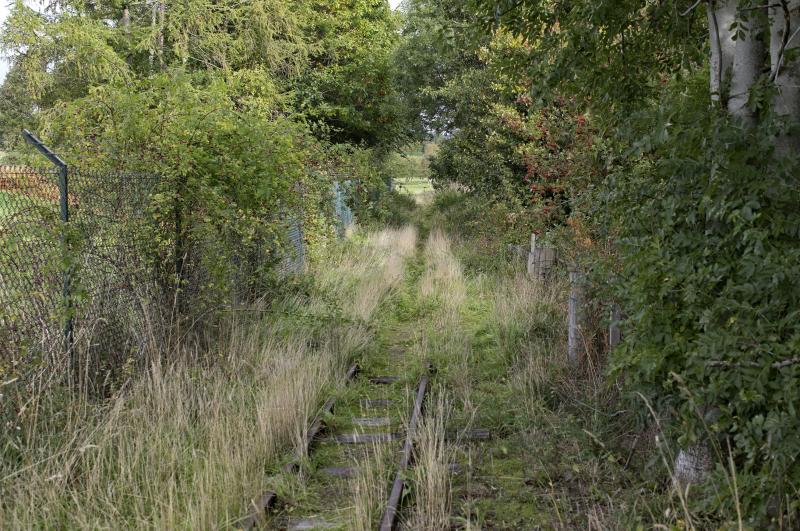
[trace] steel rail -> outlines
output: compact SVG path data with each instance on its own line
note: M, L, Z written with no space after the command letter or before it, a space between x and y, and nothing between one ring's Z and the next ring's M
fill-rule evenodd
M325 418L332 414L335 403L335 398L331 397L325 403L312 422L304 442L305 447L300 451L300 455L282 467L284 473L294 473L299 471L301 458L310 452L314 441L325 426ZM277 494L269 490L253 502L253 510L245 519L240 522L239 527L246 531L256 528L259 522L277 502ZM345 383L352 381L360 370L359 364L355 363L349 369L345 376Z
M403 492L405 488L405 474L411 463L413 456L414 439L418 422L421 415L424 398L429 382L429 377L425 376L420 379L409 425L397 472L387 504L379 527L380 531L392 531L395 527L397 515L398 514Z

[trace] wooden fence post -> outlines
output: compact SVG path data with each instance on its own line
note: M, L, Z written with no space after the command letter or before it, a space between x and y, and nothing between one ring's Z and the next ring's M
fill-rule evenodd
M531 278L535 278L542 281L546 280L550 275L556 263L556 252L555 248L537 245L536 234L533 234L531 238L531 250L528 259L528 274Z
M584 307L584 297L583 288L584 274L575 268L569 272L570 284L570 292L568 308L568 358L571 365L576 368L582 367L584 359L585 349L583 334L583 330L585 325Z

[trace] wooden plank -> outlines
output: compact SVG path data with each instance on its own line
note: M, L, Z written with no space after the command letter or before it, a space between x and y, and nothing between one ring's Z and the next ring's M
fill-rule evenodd
M451 431L447 433L446 439L450 441L481 440L487 440L491 439L491 433L490 429L477 428L464 431Z
M385 408L390 406L394 404L394 401L386 399L376 399L374 400L367 399L359 401L362 408L372 409L375 408Z
M333 441L339 444L361 444L368 443L389 442L403 438L403 433L353 433L351 434L342 434L334 437Z
M292 520L287 523L287 531L302 531L320 529L329 529L337 527L337 524L331 523L319 518L308 518L302 519Z
M402 379L397 376L381 376L377 377L370 377L369 379L370 383L381 385L388 385L393 384L398 382Z
M245 530L250 530L255 528L261 518L265 516L270 509L274 506L278 496L273 492L268 492L253 502L253 511L246 519L241 522L240 527Z
M374 427L387 426L391 424L391 417L362 417L360 418L353 418L352 422L360 426Z
M327 475L344 478L348 478L353 477L358 473L358 469L354 467L327 467L320 470L321 473Z

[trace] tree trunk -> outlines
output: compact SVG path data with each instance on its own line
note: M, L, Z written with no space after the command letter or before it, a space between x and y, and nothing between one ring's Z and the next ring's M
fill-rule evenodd
M779 7L771 7L770 12L771 37L770 44L771 71L777 92L773 105L774 110L777 115L796 127L800 120L800 59L791 57L791 51L800 48L800 4L800 0L782 0L777 3ZM800 133L785 132L776 139L776 151L779 156L786 156L798 153L800 149Z
M734 35L730 28L735 19L738 0L707 0L707 12L711 47L710 70L710 90L712 102L720 102L722 98L722 93L727 78L732 67L735 53L735 46Z
M129 7L126 5L123 9L122 18L121 16L120 25L126 33L130 33L130 26L131 20Z
M703 443L697 443L690 446L686 450L681 449L675 460L673 475L673 481L674 485L684 491L687 486L702 483L711 467L711 455L707 444Z
M747 105L750 89L758 77L760 70L755 59L759 52L757 31L749 31L744 39L734 39L736 33L730 29L738 15L739 0L707 0L707 11L711 48L710 71L710 81L711 101L718 105L725 101L724 94L726 86L730 83L732 89L728 94L727 109L735 116L739 116L747 122L753 123L754 115ZM679 450L673 465L673 485L684 490L687 485L702 483L710 469L710 460L707 443L699 442ZM738 73L737 68L742 68L744 72ZM762 57L765 53L762 45L761 51Z
M756 122L756 114L754 109L748 104L750 99L750 91L765 71L766 61L766 29L764 25L763 13L748 12L746 17L743 12L739 12L736 17L738 37L735 42L735 48L731 81L730 95L728 101L728 110L731 115L742 120L747 125L754 126Z

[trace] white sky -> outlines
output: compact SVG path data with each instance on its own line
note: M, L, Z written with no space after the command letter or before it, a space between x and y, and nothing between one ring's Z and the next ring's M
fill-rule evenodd
M2 25L10 10L10 5L12 0L0 0L0 28ZM9 68L8 61L0 54L0 84L4 80ZM389 0L392 9L396 9L400 4L402 0Z

